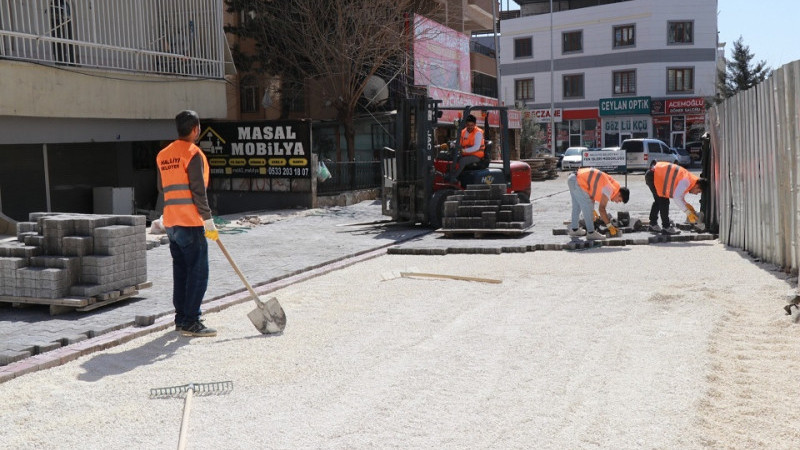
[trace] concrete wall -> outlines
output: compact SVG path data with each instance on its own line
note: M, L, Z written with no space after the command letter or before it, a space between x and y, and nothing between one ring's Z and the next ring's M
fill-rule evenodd
M0 60L0 71L3 75L0 79L0 116L25 117L91 118L106 119L173 119L177 112L184 109L194 109L203 118L225 118L226 112L225 82L221 80L195 79L148 75L138 75L87 69L66 68L6 60Z

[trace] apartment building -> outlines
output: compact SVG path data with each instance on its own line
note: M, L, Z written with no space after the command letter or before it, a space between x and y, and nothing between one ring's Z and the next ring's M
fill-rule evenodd
M31 211L95 212L93 189L102 187L124 190L124 209L151 209L155 207L155 155L163 143L175 139L174 115L182 109L194 109L203 118L226 118L225 75L233 70L223 29L223 4L217 0L120 0L101 2L94 0L7 0L0 3L0 140L0 211L16 220L24 220Z
M633 137L656 137L674 146L682 147L702 135L705 116L705 102L716 93L717 47L717 0L556 0L550 13L550 0L515 0L520 6L520 16L501 21L501 99L507 104L515 104L529 112L548 128L548 136L555 139L555 149L562 150L569 146L601 147L618 145L625 139Z

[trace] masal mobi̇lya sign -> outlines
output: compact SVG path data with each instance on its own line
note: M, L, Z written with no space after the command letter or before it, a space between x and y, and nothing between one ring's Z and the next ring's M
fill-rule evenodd
M258 122L211 122L202 133L198 145L206 153L211 169L211 176L306 178L311 176L310 165L310 123L303 121L262 121Z

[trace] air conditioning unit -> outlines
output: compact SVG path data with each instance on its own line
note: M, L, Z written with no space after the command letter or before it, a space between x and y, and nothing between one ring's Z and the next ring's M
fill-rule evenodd
M526 105L524 100L515 100L515 107L518 109L524 109Z

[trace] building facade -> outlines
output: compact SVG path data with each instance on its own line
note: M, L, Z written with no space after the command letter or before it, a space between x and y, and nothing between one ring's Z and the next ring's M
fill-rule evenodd
M702 135L706 101L715 96L717 74L717 0L677 0L555 1L552 15L549 0L516 0L521 7L521 16L501 21L501 100L528 111L548 127L548 136L556 142L547 146L562 151L570 146L603 147L618 146L625 138L655 137L673 146L682 147Z
M89 0L55 0L43 1L11 0L0 2L0 134L0 211L15 220L25 220L30 211L94 212L93 189L100 187L128 189L132 192L131 209L154 209L157 197L155 189L155 155L162 143L176 138L174 116L182 109L194 109L203 118L222 118L226 117L225 74L232 70L223 28L223 6L218 0L183 0L175 3L158 0L120 0L108 3Z

